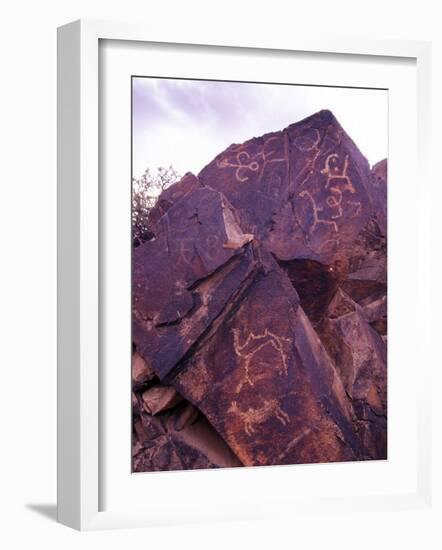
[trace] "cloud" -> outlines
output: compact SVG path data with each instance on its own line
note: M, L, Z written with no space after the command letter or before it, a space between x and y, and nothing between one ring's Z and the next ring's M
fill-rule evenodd
M136 178L147 168L154 168L171 164L181 173L191 170L196 173L216 155L232 143L240 143L245 140L272 131L279 130L323 108L332 110L342 125L372 164L387 156L388 137L387 133L388 113L388 97L386 91L303 86L149 78L135 78L133 82L133 170Z

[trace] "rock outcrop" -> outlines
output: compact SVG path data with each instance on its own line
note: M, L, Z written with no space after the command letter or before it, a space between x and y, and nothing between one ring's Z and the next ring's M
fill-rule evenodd
M134 471L383 459L387 451L386 297L387 285L386 232L387 161L382 161L372 169L330 111L322 111L281 131L229 147L202 170L198 177L190 174L163 192L149 218L153 239L133 249L133 309Z

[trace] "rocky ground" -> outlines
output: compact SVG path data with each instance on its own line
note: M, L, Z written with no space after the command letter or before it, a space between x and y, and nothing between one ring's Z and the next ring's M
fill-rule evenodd
M148 471L380 459L387 458L387 376L386 355L387 333L387 160L381 161L372 168L330 111L321 111L283 130L228 147L196 176L189 173L162 193L148 220L153 238L133 248L133 471Z

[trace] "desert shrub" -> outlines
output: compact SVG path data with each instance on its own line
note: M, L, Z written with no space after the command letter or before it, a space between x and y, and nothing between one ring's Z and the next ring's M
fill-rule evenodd
M155 205L162 191L180 179L178 172L171 166L167 168L159 167L155 173L148 168L139 179L133 178L132 183L132 238L134 247L152 238L152 233L149 227L149 216L150 212Z

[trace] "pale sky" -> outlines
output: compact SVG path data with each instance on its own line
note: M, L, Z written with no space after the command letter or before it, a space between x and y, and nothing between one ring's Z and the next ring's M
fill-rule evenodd
M272 131L280 130L322 109L331 110L345 130L354 141L371 165L388 156L388 92L384 90L356 89L304 86L145 78L133 78L133 176L139 178L146 168L167 167L171 165L182 175L189 171L196 174L218 154L233 143L239 143Z

